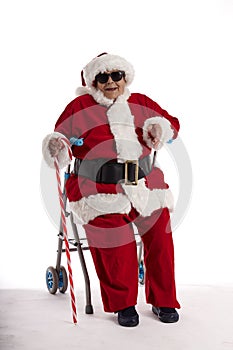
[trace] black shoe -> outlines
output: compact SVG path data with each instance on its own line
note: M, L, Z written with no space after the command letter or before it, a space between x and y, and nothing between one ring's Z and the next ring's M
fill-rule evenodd
M136 311L134 306L132 306L119 311L118 312L118 323L122 326L129 327L133 327L138 325L139 323L139 316L137 312Z
M175 309L175 308L160 307L156 307L152 306L152 309L153 313L157 315L160 320L161 321L165 323L174 323L178 321L179 319L179 315Z

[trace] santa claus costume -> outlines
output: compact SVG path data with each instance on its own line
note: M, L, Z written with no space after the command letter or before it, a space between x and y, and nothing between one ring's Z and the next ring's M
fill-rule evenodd
M137 304L138 282L138 272L137 251L132 222L136 226L144 245L144 260L146 271L145 290L147 302L155 308L180 308L176 295L174 272L174 253L169 211L173 209L173 199L169 187L164 181L163 171L152 161L151 152L154 147L148 132L152 124L159 124L162 130L160 143L156 151L165 143L176 138L179 128L178 119L170 115L155 102L143 94L129 92L128 87L134 79L134 70L131 64L119 55L103 54L88 63L82 72L83 87L77 89L78 95L65 109L56 123L54 132L46 137L43 142L43 152L46 162L53 168L54 162L49 150L49 141L60 137L70 139L73 155L76 159L74 171L66 183L66 192L75 221L82 224L85 230L100 284L103 305L106 312L116 312L127 309ZM100 73L111 72L117 70L124 72L126 87L123 94L115 99L108 99L95 85L95 77ZM58 154L60 168L66 166L70 160L64 147Z

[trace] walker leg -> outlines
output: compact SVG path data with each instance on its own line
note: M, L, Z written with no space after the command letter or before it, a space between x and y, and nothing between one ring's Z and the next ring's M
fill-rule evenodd
M73 215L71 211L70 215L71 223L73 231L74 237L77 243L77 249L79 256L80 261L84 277L85 282L86 298L86 305L85 310L86 314L93 314L94 312L93 307L91 301L91 292L89 275L87 270L86 263L84 257L83 251L82 250L80 241L78 233L77 227L73 220Z
M59 235L58 242L57 258L56 265L56 269L59 274L61 263L62 248L63 246L63 240Z

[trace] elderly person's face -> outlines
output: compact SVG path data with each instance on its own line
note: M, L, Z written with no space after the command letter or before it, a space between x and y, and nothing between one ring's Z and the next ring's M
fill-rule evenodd
M96 77L95 82L96 80L96 88L103 92L104 96L110 99L116 99L116 98L124 93L125 86L126 84L125 77L125 73L122 71L115 70L113 71L107 71L103 73L99 73Z

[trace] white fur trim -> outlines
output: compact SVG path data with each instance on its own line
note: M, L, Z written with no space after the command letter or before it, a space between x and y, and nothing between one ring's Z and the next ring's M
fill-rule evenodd
M130 63L124 59L124 58L117 55L108 54L104 54L103 56L97 57L90 62L85 66L83 70L84 74L84 78L87 86L91 87L96 75L101 72L102 73L106 71L118 70L122 70L125 71L126 77L126 84L127 86L131 84L133 80L134 76L134 69L131 63Z
M158 124L161 126L162 130L161 140L159 144L160 145L156 147L156 150L160 149L163 145L165 143L173 138L174 134L173 130L172 130L170 122L165 118L163 117L153 117L146 120L143 127L143 138L146 143L150 148L154 148L153 144L152 144L151 140L148 136L148 128L149 126L154 124Z
M47 135L44 139L42 143L42 153L45 160L49 167L54 168L54 157L51 156L48 145L50 140L53 139L62 138L66 138L64 135L58 132L54 132L52 133ZM58 164L60 168L63 168L68 165L71 161L66 147L64 147L60 152L58 156Z
M95 87L91 87L93 88L90 88L90 94L92 95L96 102L102 105L109 107L114 103L114 99L108 99L101 90L97 90ZM124 93L118 97L116 101L121 101L126 103L131 94L127 87L124 89Z
M125 96L121 95L117 99L113 105L108 109L107 114L108 119L111 131L114 137L116 143L117 157L119 162L123 162L126 160L138 160L142 152L142 147L135 132L134 117L131 113L129 106L125 98Z
M89 88L87 87L78 87L75 92L76 94L76 96L81 96L87 94L91 95L97 103L108 107L112 105L114 103L114 99L109 99L103 95L105 94L100 90L99 90L94 87ZM117 100L122 100L127 101L131 94L127 87L124 90L124 93L117 98Z
M145 185L145 179L140 179L138 186L132 186L122 185L125 192L125 194L120 193L116 194L104 194L100 193L95 195L90 195L89 197L85 197L78 201L69 203L69 206L74 215L74 223L83 225L101 215L117 213L122 214L129 214L132 205L143 217L150 216L153 211L167 207L171 212L173 209L173 197L171 191L168 189L159 189L149 190Z
M91 220L98 216L108 214L119 213L124 214L128 214L131 209L131 205L129 200L126 195L121 193L115 194L106 194L101 193L94 195L90 195L89 197L85 197L80 200L76 202L70 202L69 205L74 215L74 219L75 223L80 224L87 224Z
M171 191L168 189L155 189L151 190L145 186L145 179L140 179L137 186L134 186L122 184L123 189L131 202L133 207L143 216L150 216L152 212L161 208L167 207L170 211L173 211L174 203L173 197Z
M94 99L98 104L103 105L108 107L112 105L114 103L114 99L111 99L107 98L101 90L94 88L96 87L91 87L93 88L90 88L90 93Z
M78 87L75 91L76 96L81 96L87 94L91 94L91 90L87 87Z
M88 94L92 96L96 102L100 104L108 107L114 103L114 100L112 99L108 99L108 98L104 96L103 92L100 90L98 90L94 87L89 88L87 87L78 87L75 92L75 93L77 97L82 96L86 94Z

